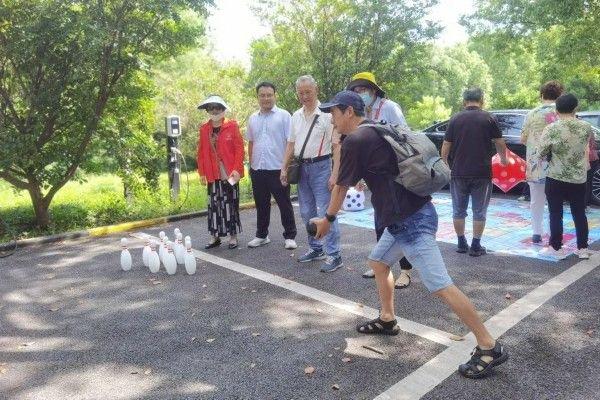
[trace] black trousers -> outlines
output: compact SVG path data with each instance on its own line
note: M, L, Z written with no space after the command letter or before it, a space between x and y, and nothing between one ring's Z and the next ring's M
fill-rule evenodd
M399 262L400 266L402 270L410 270L413 268L411 263L405 258L407 257L402 257ZM378 242L380 239L385 229L386 228L380 229L376 229L376 237Z
M282 227L284 227L284 233L283 235L285 239L294 239L297 233L293 208L290 198L290 186L283 186L280 181L280 170L256 170L250 169L250 175L252 184L253 196L256 205L257 213L257 224L256 237L261 238L266 238L268 234L268 230L270 222L271 208L271 196L274 197L277 204L280 210Z
M585 213L586 201L586 183L576 184L561 181L546 177L545 190L548 204L550 221L550 244L556 251L562 247L563 231L563 202L568 200L575 225L577 240L577 249L588 248L588 221Z

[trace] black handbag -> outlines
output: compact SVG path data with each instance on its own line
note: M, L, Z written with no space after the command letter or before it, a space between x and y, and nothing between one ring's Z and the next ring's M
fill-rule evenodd
M302 148L300 153L297 157L293 157L290 161L287 168L287 180L288 184L297 184L300 179L300 174L302 161L304 152L309 139L315 125L319 117L318 113L313 120Z

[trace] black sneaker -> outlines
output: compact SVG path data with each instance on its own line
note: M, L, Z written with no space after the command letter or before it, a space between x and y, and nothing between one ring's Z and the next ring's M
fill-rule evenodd
M469 251L469 256L476 257L481 256L486 254L486 248L482 246L480 246L476 248L475 247L471 247Z
M464 244L464 245L459 244L457 247L457 248L456 252L459 253L463 254L469 252L469 248L470 249L468 244Z

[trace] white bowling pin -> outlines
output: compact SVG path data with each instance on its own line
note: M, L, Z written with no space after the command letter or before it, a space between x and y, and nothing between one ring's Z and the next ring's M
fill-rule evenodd
M150 239L148 239L147 238L146 243L143 249L142 255L142 259L144 266L149 267L149 263L150 247Z
M159 237L161 245L159 246L157 251L158 251L159 258L162 263L163 260L163 249L162 244L164 240L165 236L165 232L164 231L160 231L159 233Z
M196 259L192 251L191 246L191 240L187 240L186 240L185 245L186 251L184 259L185 261L185 268L188 275L193 275L196 271ZM190 238L188 237L185 238L188 239Z
M174 252L178 264L184 264L185 260L184 261L185 255L185 248L182 242L182 233L178 231L176 238Z
M167 251L164 256L164 261L163 261L166 270L169 275L172 275L176 273L177 266L177 262L175 256L173 252L173 243L169 241L167 245Z
M156 246L156 242L152 241L151 243L150 241L150 246L151 250L149 256L149 268L152 273L156 273L159 271L160 267L160 260L158 255L156 251L155 252Z
M167 244L169 240L168 236L164 236L162 240L162 244L160 249L162 253L162 255L159 251L159 256L162 263L164 264L165 262L165 256L167 253Z
M126 238L122 238L121 241L121 246L122 248L120 260L122 270L124 271L128 271L131 269L132 265L132 258L130 253L127 247L127 242L128 242Z

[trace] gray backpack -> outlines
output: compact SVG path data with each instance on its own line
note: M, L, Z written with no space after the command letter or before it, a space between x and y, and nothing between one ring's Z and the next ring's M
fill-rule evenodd
M373 124L365 124L360 127L371 127L385 140L390 144L395 153L397 159L399 172L394 181L400 184L408 190L420 196L427 196L441 189L450 182L450 169L441 157L434 143L423 133L413 133L406 128L382 122Z

